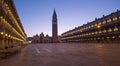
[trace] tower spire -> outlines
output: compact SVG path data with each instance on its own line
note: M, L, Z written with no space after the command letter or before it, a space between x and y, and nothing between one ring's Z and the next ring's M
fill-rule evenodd
M57 16L55 8L54 9L53 16L56 17Z
M58 34L57 21L57 15L54 7L54 10L52 18L52 42L55 43L59 42L58 39Z

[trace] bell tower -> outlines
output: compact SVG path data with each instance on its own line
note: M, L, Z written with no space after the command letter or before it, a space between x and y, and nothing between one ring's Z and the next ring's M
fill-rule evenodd
M57 15L55 9L54 10L52 18L52 42L54 43L58 43L58 34L57 21Z

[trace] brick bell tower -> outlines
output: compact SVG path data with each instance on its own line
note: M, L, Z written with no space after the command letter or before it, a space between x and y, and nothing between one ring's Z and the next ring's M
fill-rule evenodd
M52 18L52 42L54 43L58 43L59 42L58 39L58 35L57 22L57 15L55 9L54 10Z

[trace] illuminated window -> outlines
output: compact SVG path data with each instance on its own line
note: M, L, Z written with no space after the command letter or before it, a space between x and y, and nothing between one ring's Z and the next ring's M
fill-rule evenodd
M8 34L5 34L5 36L8 36Z
M101 38L104 39L104 37Z
M107 22L111 22L111 19L108 19Z
M113 21L117 20L117 17L115 17L114 16Z
M110 28L109 27L108 32L112 32L112 29Z
M2 20L2 16L0 16L0 22Z
M97 26L97 24L94 25Z
M114 31L118 31L118 29L115 25Z
M94 32L92 32L92 35L94 35Z
M101 25L101 22L97 23L100 25Z
M102 33L101 29L99 32L100 33Z
M107 21L103 21L102 24L105 24L106 22Z
M92 27L93 29L94 25L92 25Z
M88 34L91 35L91 33Z
M119 18L120 20L120 15Z
M112 36L113 40L115 37L116 36Z
M95 33L96 34L98 34L97 30Z
M120 38L120 36L117 37Z
M102 27L99 25L97 25L98 30L100 28Z
M100 39L100 37L96 38L99 39Z
M108 31L104 30L103 29L103 33L106 33Z
M90 28L90 26L87 27Z
M93 39L96 40L96 38Z
M0 34L3 35L4 33L5 32L1 32Z
M93 40L93 38L89 38L92 40Z
M111 37L106 37L108 39Z

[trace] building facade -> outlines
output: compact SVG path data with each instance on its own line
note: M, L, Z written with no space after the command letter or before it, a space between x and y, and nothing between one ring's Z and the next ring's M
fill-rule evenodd
M71 30L66 32L62 34L61 33L61 38L62 42L81 42L96 43L120 43L120 12L118 9L117 11L110 14L106 16L102 15L104 16L101 18L95 18L95 20L86 24L83 25Z
M44 35L43 31L40 35L37 35L37 34L33 36L32 41L32 43L51 43L52 41L50 37L49 36L49 35L44 36Z
M55 9L54 10L52 18L52 42L54 43L58 43L59 42L58 39L58 33L57 20L57 15Z
M6 49L16 47L22 45L24 42L25 44L26 39L26 35L24 31L23 27L19 18L16 8L14 4L14 1L12 0L0 0L0 49Z

